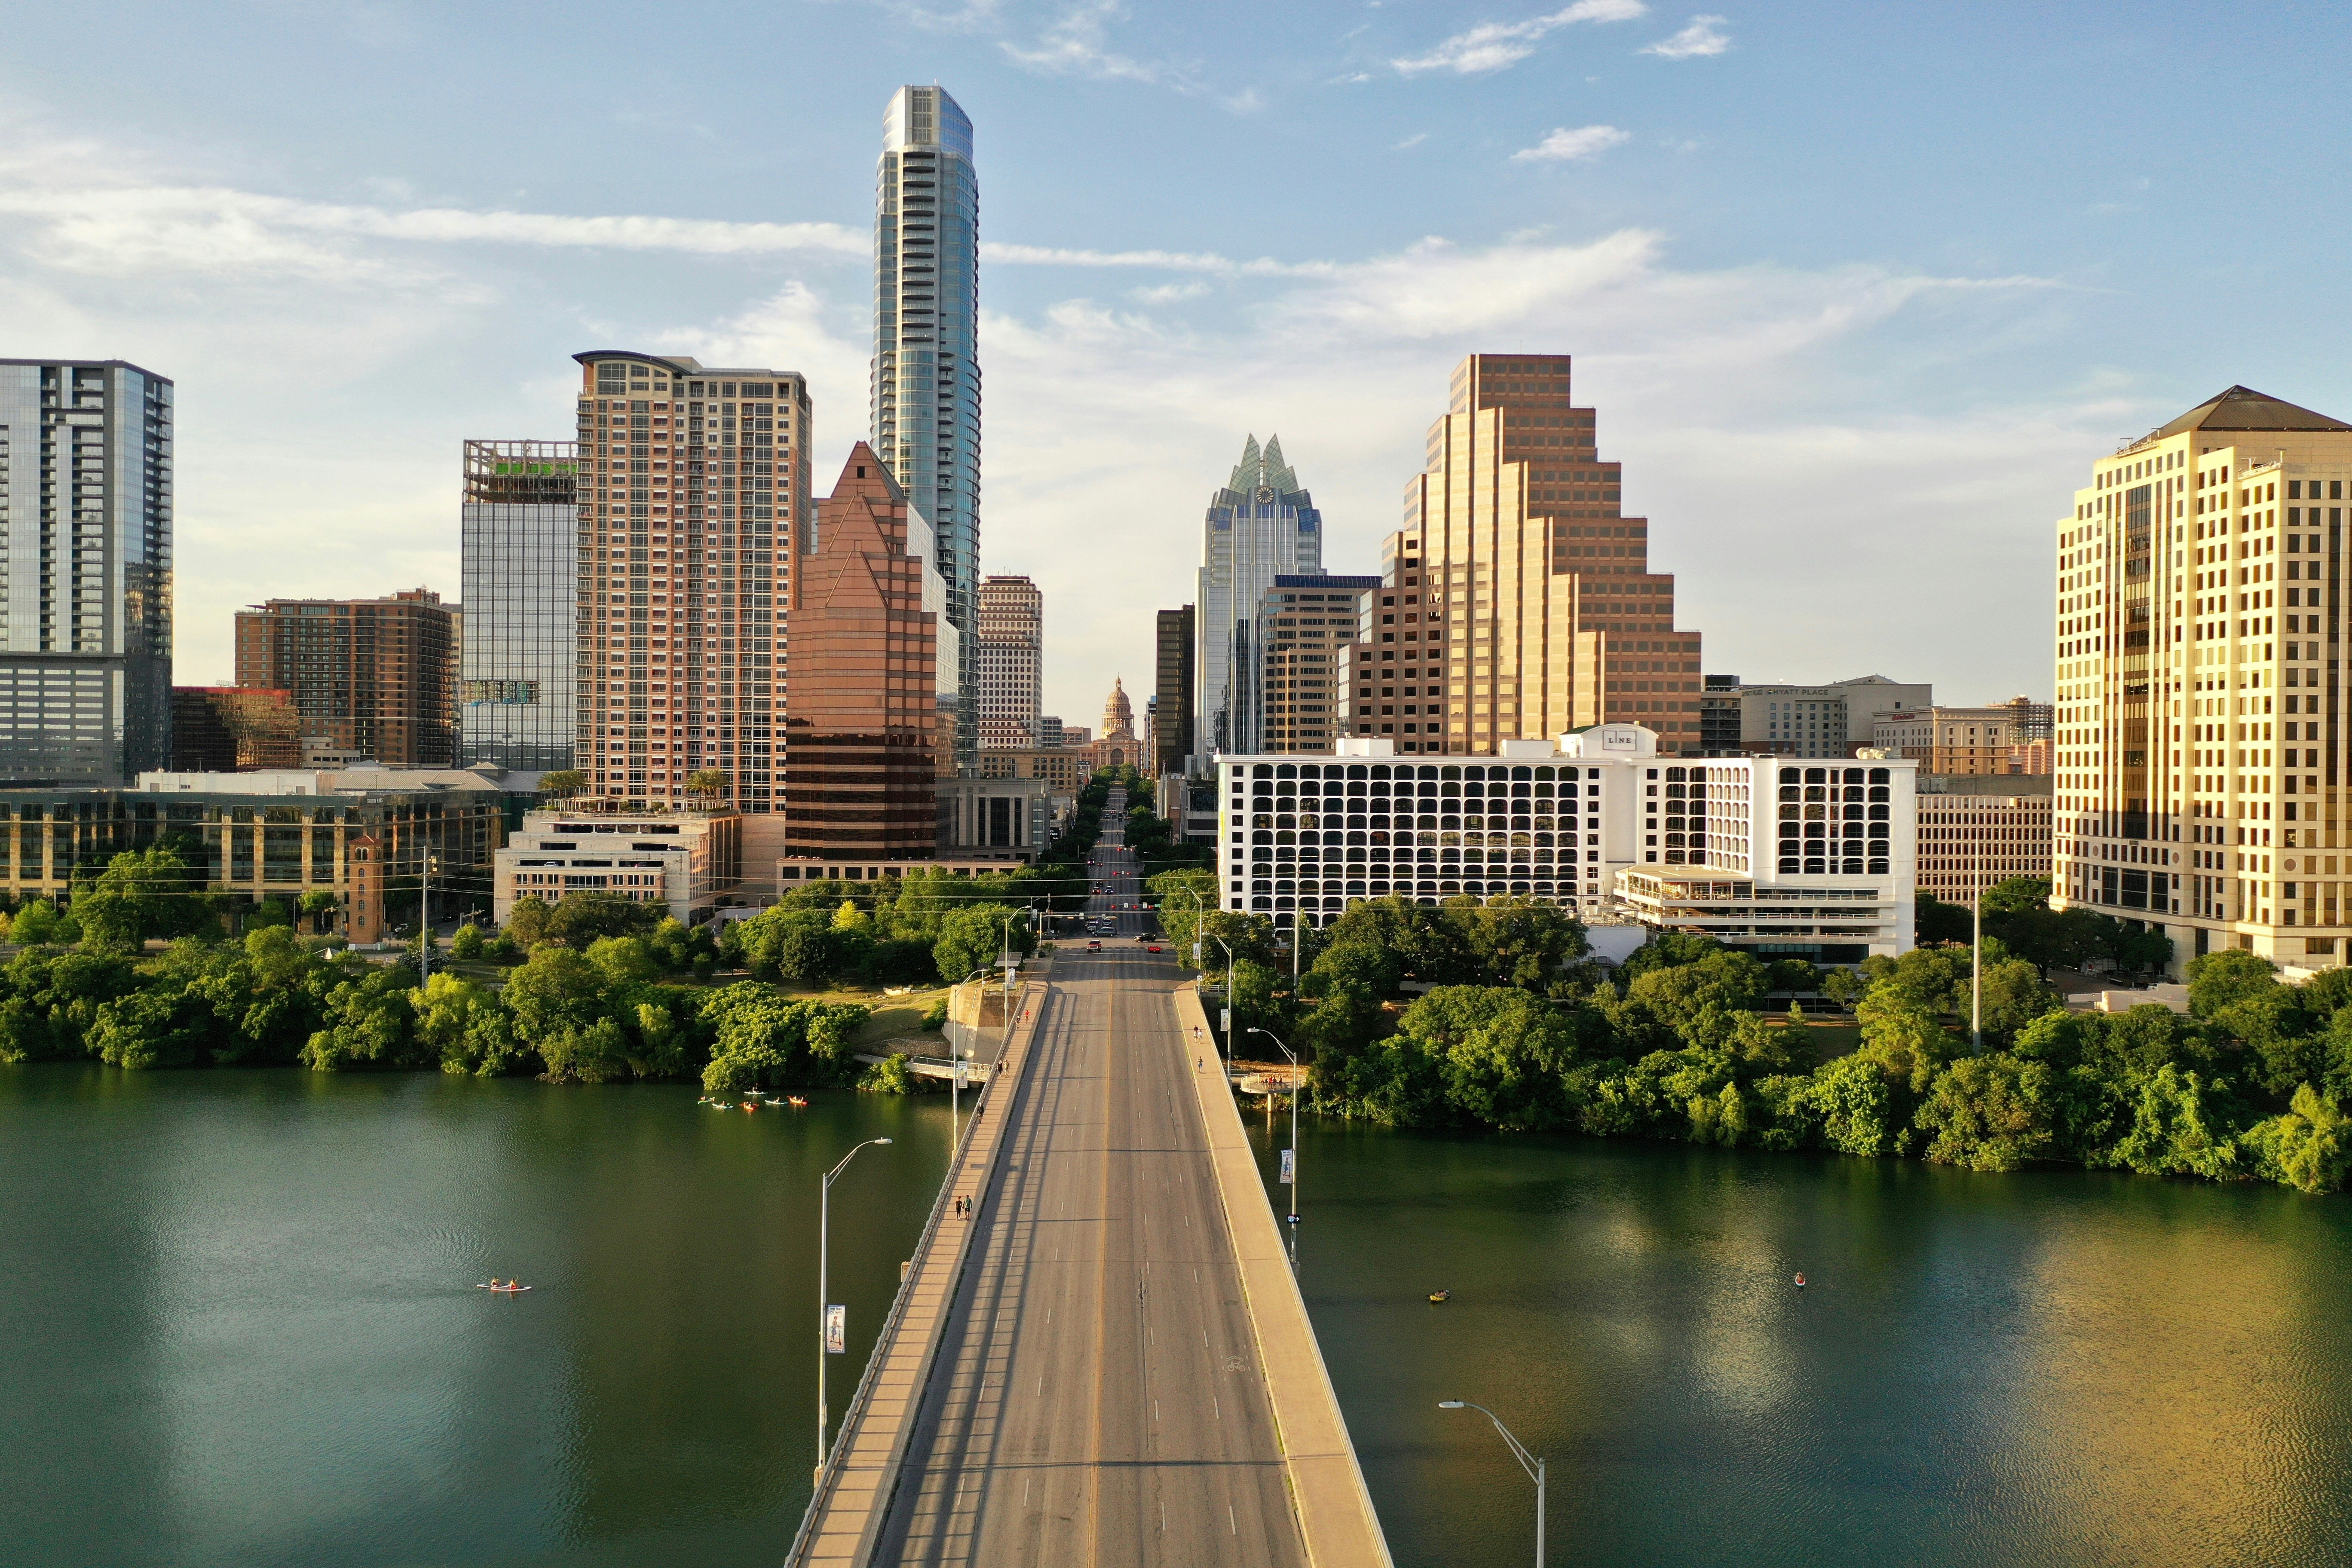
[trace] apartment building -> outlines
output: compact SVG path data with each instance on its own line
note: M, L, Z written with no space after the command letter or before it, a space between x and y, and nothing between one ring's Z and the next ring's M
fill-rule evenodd
M121 786L141 771L164 766L170 758L175 388L172 381L121 361L0 360L0 778L67 786Z
M1396 896L1432 906L1451 896L1528 896L1588 909L1623 908L1652 925L1702 932L1769 958L1798 955L1823 963L1853 963L1873 953L1898 954L1912 944L1916 846L1915 763L1885 759L1842 766L1759 757L1684 763L1661 752L1655 731L1615 722L1542 740L1512 739L1500 752L1398 758L1390 742L1350 739L1339 755L1318 763L1269 755L1220 757L1218 861L1223 908L1328 924L1355 900Z
M729 773L736 809L757 817L780 810L787 617L794 552L803 549L812 518L808 447L811 405L803 377L783 370L709 368L690 358L598 350L574 355L583 376L578 404L578 489L574 766L590 774L589 793L620 809L692 808L686 776L703 768Z
M972 121L949 93L938 85L908 85L895 91L885 111L883 145L877 164L875 216L875 321L868 429L929 546L940 599L929 607L940 617L937 639L942 665L935 683L946 773L969 772L982 740L976 710L982 382L978 354L979 203Z
M2050 774L1952 775L1921 773L1917 784L1917 889L1948 903L1968 904L1987 888L2011 878L2052 875L2053 786Z
M1018 748L1036 745L1042 676L1042 593L1026 575L992 575L982 579L978 595L976 672L979 742L982 748Z
M447 768L455 763L457 635L455 618L437 593L420 587L373 600L273 599L236 615L236 683L241 687L289 691L300 718L301 734L343 752L396 768Z
M2054 897L2167 931L2181 962L2220 947L2243 947L2282 963L2321 968L2341 963L2352 924L2352 846L2343 842L2342 609L2345 486L2352 479L2352 424L2236 385L2101 459L2053 532L2057 673Z

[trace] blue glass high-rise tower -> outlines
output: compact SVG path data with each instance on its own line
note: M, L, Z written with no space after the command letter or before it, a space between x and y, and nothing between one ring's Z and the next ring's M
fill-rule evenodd
M961 635L956 681L939 691L943 719L952 719L956 770L969 773L977 762L975 613L978 589L982 384L977 354L978 198L971 121L950 97L938 86L907 86L893 95L885 118L885 142L878 171L876 228L876 339L870 376L872 442L905 490L909 509L928 521L936 541L936 562L945 590L944 618Z

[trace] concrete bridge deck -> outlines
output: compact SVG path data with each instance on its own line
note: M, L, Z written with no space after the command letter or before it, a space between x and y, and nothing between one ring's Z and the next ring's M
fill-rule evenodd
M934 1221L793 1548L794 1564L1298 1564L1322 1568L1387 1568L1389 1558L1233 1101L1192 995L1171 959L1126 944L1100 954L1060 953L1049 983L1025 991L985 1113L962 1152L952 1190L978 1198L974 1217Z

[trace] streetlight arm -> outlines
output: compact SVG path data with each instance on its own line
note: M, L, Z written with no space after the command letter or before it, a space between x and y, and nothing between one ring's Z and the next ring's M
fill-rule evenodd
M824 1184L828 1187L837 1179L858 1152L866 1146L887 1145L894 1141L889 1138L878 1138L864 1142L853 1147L827 1174L824 1179Z
M1267 1030L1253 1026L1246 1033L1263 1036L1274 1041L1294 1066L1297 1065L1297 1058L1294 1051L1278 1037Z

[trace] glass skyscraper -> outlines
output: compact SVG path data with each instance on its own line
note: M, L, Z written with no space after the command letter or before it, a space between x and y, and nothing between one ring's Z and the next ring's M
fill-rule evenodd
M1260 748L1255 721L1256 619L1263 597L1278 575L1319 575L1322 571L1321 514L1284 458L1276 436L1261 448L1252 435L1225 487L1214 495L1204 518L1203 561L1198 581L1198 745L1211 752L1255 752Z
M464 499L461 514L461 583L466 621L461 659L459 763L489 763L512 771L545 772L574 766L574 658L579 448L575 441L467 441L464 449Z
M173 383L123 362L0 361L0 782L124 786L140 772L169 766L172 645Z
M971 772L977 763L977 636L982 382L977 355L978 198L971 120L940 87L907 86L893 95L886 113L884 148L878 169L876 227L876 339L870 379L872 442L905 491L910 511L927 521L936 540L936 564L945 588L945 618L959 635L957 680L940 689L942 717L952 719L957 771Z

